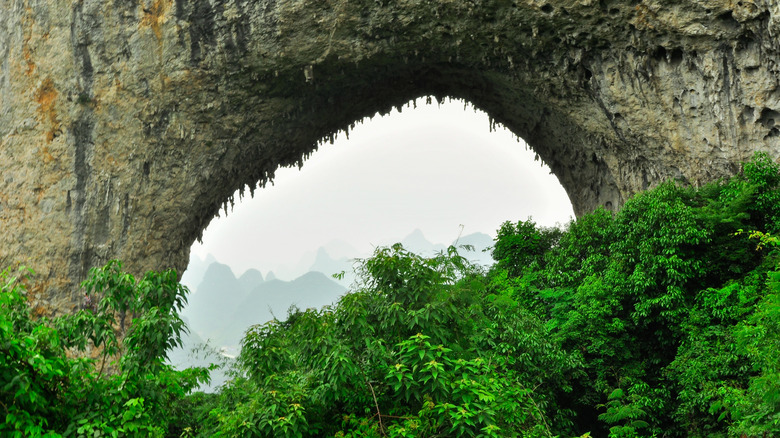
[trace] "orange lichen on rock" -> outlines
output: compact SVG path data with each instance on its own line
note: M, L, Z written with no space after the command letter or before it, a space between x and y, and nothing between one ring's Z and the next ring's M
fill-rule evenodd
M38 111L41 119L44 123L47 119L51 125L46 134L46 138L47 142L52 142L60 129L60 125L55 108L55 105L58 93L51 78L46 78L35 92L34 98L39 105Z
M140 23L140 26L146 26L151 28L159 42L162 38L162 25L165 21L165 15L169 6L165 0L155 0L150 9L143 9L143 16Z
M638 28L643 29L655 29L653 22L657 20L657 14L646 5L642 4L635 5L636 16L635 14L635 24Z
M50 151L48 147L43 147L41 151L42 157L43 155L43 160L44 164L47 164L55 160L54 159L54 158Z
M40 306L35 306L32 310L32 314L33 318L38 319L47 316L51 314L51 311L44 307L45 306Z

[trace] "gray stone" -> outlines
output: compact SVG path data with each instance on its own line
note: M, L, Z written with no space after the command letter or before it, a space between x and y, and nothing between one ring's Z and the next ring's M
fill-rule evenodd
M552 169L567 192L578 215L602 205L616 210L632 194L671 178L694 186L739 172L739 164L758 150L780 155L780 92L778 88L780 6L770 1L574 0L314 0L206 1L7 0L0 5L0 164L0 266L19 261L38 270L40 290L60 312L69 310L79 297L77 285L91 267L119 257L131 272L167 268L185 269L190 245L236 189L267 183L279 166L298 164L319 144L363 118L421 96L464 98L524 139Z

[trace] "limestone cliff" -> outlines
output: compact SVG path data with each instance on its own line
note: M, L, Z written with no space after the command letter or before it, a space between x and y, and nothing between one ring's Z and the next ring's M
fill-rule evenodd
M75 286L92 266L117 256L132 271L186 266L189 246L236 189L267 181L278 166L298 163L319 141L369 115L423 95L460 97L474 103L527 141L558 176L579 215L600 205L616 209L631 194L671 177L694 185L731 174L757 149L780 155L780 93L778 87L780 4L769 0L296 0L2 0L0 10L0 266L19 260L37 269L46 293L40 304L65 311L77 295Z

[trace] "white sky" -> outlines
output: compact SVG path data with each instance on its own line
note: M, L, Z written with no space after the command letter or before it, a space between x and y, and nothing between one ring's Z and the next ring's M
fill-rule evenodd
M481 231L492 236L503 221L526 220L530 215L537 224L548 226L566 223L573 215L572 207L563 189L547 167L534 160L534 152L503 127L491 133L488 116L459 101L428 105L420 98L416 109L405 106L402 111L364 121L356 126L347 139L343 132L333 145L325 144L307 160L300 171L296 168L278 169L274 185L255 191L254 198L246 197L226 216L215 218L204 232L202 244L194 243L192 254L204 258L209 252L239 275L249 268L256 268L265 273L277 266L296 264L304 254L335 240L347 242L359 251L368 252L375 246L400 240L418 227L430 242L448 244L457 238L463 223L463 235Z

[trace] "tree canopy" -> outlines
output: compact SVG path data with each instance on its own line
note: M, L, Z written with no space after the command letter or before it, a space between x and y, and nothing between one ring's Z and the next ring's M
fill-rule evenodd
M601 209L555 230L539 227L530 219L500 226L492 253L496 263L488 268L469 263L467 249L451 247L434 257L421 257L397 245L377 249L372 257L358 262L358 283L335 304L319 309L290 309L287 318L249 327L228 381L215 395L193 391L209 376L206 369L176 370L165 364L166 352L179 343L185 327L178 315L187 295L172 271L147 273L140 281L123 272L118 261L93 271L83 286L94 305L54 320L33 317L26 302L26 285L36 280L32 272L5 270L0 277L0 421L0 433L12 436L433 437L654 437L752 437L780 435L780 274L777 232L780 228L780 168L764 154L757 154L736 177L694 189L671 181L632 198L616 215Z

